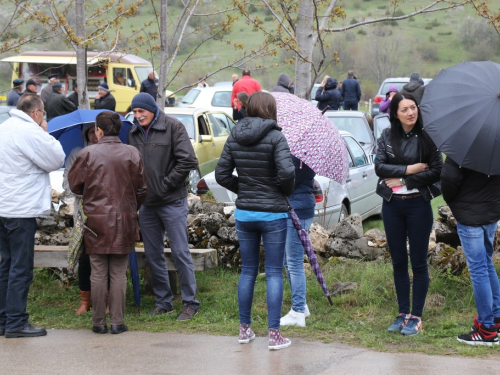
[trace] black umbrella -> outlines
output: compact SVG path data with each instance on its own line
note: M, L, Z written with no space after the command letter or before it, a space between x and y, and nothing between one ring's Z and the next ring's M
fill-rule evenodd
M426 86L420 108L423 116L424 128L439 150L463 167L490 175L500 175L500 64L486 61L482 62L465 62L443 70Z

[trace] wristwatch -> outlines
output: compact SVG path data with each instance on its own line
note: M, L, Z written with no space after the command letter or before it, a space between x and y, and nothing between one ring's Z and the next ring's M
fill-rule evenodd
M405 185L405 179L401 178L399 179L401 184L401 185Z

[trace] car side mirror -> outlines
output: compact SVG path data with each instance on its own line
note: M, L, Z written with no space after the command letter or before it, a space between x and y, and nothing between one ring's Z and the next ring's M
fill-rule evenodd
M135 88L135 89L137 88L136 84L135 79L130 79L130 86Z
M213 137L210 135L200 135L200 142L204 142L202 143L209 142L213 142Z

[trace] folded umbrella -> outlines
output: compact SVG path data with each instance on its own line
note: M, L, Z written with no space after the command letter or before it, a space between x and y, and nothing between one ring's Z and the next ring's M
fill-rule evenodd
M67 114L53 118L48 124L48 132L60 142L66 155L70 154L71 150L76 147L82 147L84 146L81 132L84 126L88 126L94 123L96 117L99 113L108 110L87 110L79 109ZM120 115L123 124L119 136L123 143L126 143L127 135L133 124L124 117Z
M313 171L322 176L330 178L339 183L344 183L349 171L348 153L343 139L335 125L330 121L311 103L292 94L284 93L272 93L277 103L277 122L287 139L292 154L310 167Z
M307 255L312 269L315 275L317 280L323 289L324 293L328 300L331 306L334 306L328 289L320 268L318 262L316 255L312 247L308 234L306 230L302 228L301 222L293 208L291 207L290 203L287 197L287 202L290 208L290 214L293 225L297 231L300 239Z
M462 167L474 170L489 175L500 175L500 64L487 61L479 62L465 62L443 70L426 86L420 107L424 124L424 130L434 142L437 148Z
M133 287L134 297L135 302L138 307L138 311L140 315L141 298L140 293L140 284L138 266L136 253L134 248L133 252L129 254L129 262Z

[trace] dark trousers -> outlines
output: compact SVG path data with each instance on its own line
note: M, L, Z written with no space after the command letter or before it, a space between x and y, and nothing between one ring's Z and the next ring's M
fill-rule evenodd
M33 278L34 256L34 239L37 226L36 218L8 218L0 217L0 328L5 327L5 332L11 332L23 329L28 323L29 315L26 311L29 288Z
M127 278L126 274L129 258L128 254L123 255L89 254L92 270L91 276L92 292L91 298L92 300L92 320L94 326L102 326L106 325L106 308L108 304L108 277L110 281L109 297L110 319L111 325L117 325L124 324L125 302Z
M82 291L91 291L91 284L90 280L91 272L91 266L89 256L84 250L79 258L78 273L79 289Z
M181 292L183 305L198 310L200 303L196 299L196 281L193 263L188 244L187 221L188 209L186 197L167 204L159 206L141 206L139 219L146 257L151 271L153 290L155 294L156 306L166 309L172 309L173 294L170 285L164 252L164 237L166 231L174 261L181 283Z
M346 101L345 99L344 104L344 110L353 110L357 111L358 109L358 102L356 101Z
M383 219L394 272L394 279L399 308L399 313L410 314L410 280L408 268L407 238L409 242L411 263L413 274L413 294L411 314L421 318L429 285L429 279L427 263L428 244L433 222L433 216L431 204L420 197L405 200L393 198L388 202L384 200L382 209Z

